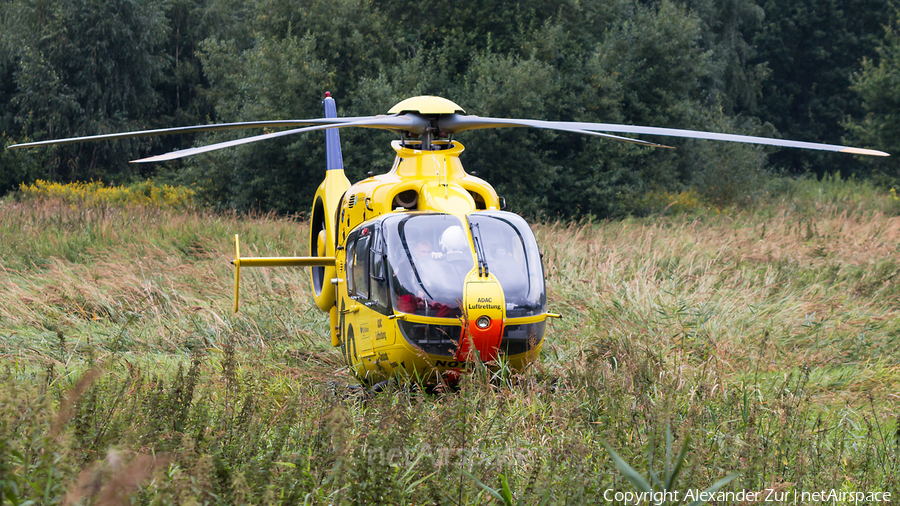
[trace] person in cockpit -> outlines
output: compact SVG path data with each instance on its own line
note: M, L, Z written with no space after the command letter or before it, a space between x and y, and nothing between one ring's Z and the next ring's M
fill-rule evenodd
M471 265L471 253L467 235L460 226L450 226L442 234L439 242L442 249L440 258L444 258L450 262L457 262L464 261Z
M433 243L425 236L418 237L409 251L418 276L410 272L394 273L402 279L395 279L403 292L397 299L397 310L408 313L414 313L437 317L451 317L458 311L444 303L429 300L427 290L440 289L439 285L448 279L462 279L471 267L471 255L467 236L461 226L450 226L442 232L439 241L440 251L433 247Z

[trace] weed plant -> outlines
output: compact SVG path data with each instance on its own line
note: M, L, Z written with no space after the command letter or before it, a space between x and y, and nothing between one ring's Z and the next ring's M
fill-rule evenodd
M231 313L233 234L240 233L246 255L306 255L307 223L290 218L206 213L202 210L140 205L111 206L46 199L9 200L0 207L0 504L555 504L609 503L611 491L635 491L603 443L649 483L662 462L679 461L678 489L704 490L734 472L742 473L721 491L879 491L900 494L900 396L900 260L900 222L891 194L878 193L852 181L786 182L771 204L718 212L714 209L601 222L536 224L534 228L543 250L550 307L565 317L549 326L541 361L519 374L503 366L475 365L453 392L427 394L405 385L388 385L380 395L363 397L327 340L327 321L308 297L308 273L299 269L246 270L241 313Z
M195 193L192 189L181 186L160 185L149 180L125 186L107 186L97 180L88 183L80 182L64 184L39 180L29 185L21 184L14 198L20 201L60 201L70 204L87 205L93 207L132 205L172 208L187 208L193 206Z

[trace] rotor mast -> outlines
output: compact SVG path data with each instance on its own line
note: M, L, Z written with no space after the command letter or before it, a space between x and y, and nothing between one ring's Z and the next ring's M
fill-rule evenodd
M387 112L391 114L413 113L427 120L429 124L421 133L421 151L434 151L433 141L440 136L441 132L438 122L438 117L453 114L465 114L464 110L457 104L441 97L429 96L419 96L404 100L398 103ZM406 131L411 137L417 132Z

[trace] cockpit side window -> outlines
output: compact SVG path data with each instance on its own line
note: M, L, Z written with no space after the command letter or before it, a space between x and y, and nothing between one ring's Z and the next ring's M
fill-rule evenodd
M368 226L364 226L350 234L346 244L346 273L348 295L383 314L390 314L391 306L384 242L378 224Z
M364 228L357 239L354 250L353 276L356 295L361 299L369 299L370 294L369 285L369 255L371 234L367 233L368 229Z
M371 240L369 259L370 291L370 299L372 303L372 307L383 314L387 314L391 312L391 305L389 293L389 287L384 247L383 235L376 229Z
M354 231L349 236L346 243L346 256L345 254L347 288L348 294L352 297L356 297L355 275L354 277L355 265L355 252L358 233Z

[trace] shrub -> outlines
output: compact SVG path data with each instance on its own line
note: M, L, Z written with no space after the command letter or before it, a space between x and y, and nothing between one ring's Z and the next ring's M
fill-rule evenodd
M181 186L160 185L149 180L126 186L107 186L98 181L63 184L39 180L29 185L21 184L16 198L21 201L60 200L69 204L102 205L144 205L162 208L185 208L194 206L194 190Z

